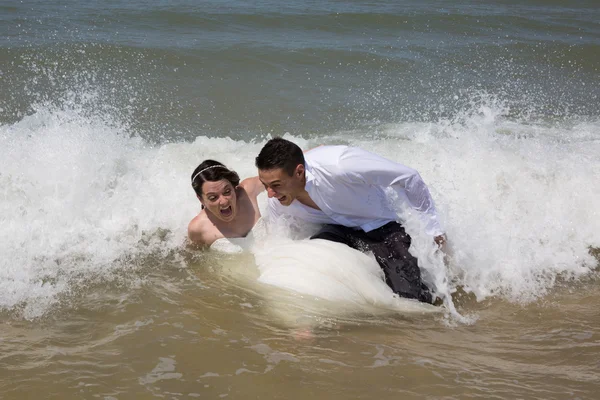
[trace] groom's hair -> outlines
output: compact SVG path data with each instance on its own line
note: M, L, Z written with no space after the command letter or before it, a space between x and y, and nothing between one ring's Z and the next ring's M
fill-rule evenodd
M281 168L290 176L292 176L298 164L305 166L305 161L302 149L294 143L279 137L277 137L268 141L261 150L255 161L256 167L260 170L269 170Z

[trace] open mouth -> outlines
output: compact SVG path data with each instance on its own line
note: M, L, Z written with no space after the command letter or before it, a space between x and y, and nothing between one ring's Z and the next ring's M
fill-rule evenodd
M287 196L284 195L284 196L278 198L278 202L279 201L282 203L286 201L287 197Z
M227 217L232 215L232 207L230 206L224 209L220 209L220 213L223 217Z

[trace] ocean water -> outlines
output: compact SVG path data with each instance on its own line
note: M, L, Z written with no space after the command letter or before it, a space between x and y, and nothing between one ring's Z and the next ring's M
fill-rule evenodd
M600 12L595 1L433 1L154 1L3 1L0 10L0 398L305 398L451 398L594 399L599 391L600 296L598 268L600 253ZM220 160L244 177L255 175L254 158L268 138L282 135L307 149L322 144L353 144L418 169L429 186L450 240L445 261L407 216L424 275L447 296L444 306L432 310L396 299L382 287L369 257L305 243L264 243L260 251L234 254L194 251L185 246L187 223L201 210L189 183L191 171L206 157Z

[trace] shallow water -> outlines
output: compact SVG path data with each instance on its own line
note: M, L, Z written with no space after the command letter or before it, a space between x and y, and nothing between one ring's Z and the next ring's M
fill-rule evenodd
M461 311L479 315L474 325L455 324L438 314L356 313L342 318L335 317L336 304L319 304L330 315L306 314L296 327L273 314L273 289L257 285L251 290L223 277L220 270L200 263L191 263L185 270L169 265L157 266L146 274L139 286L96 285L63 306L35 321L26 321L4 316L1 345L4 398L20 398L44 394L44 398L142 398L151 397L186 398L190 397L277 398L390 398L400 396L408 398L438 397L455 398L594 398L598 389L598 369L599 323L597 309L600 293L594 281L566 283L542 300L523 306L495 300L478 303L467 298L457 300ZM301 313L305 299L288 299L288 311Z

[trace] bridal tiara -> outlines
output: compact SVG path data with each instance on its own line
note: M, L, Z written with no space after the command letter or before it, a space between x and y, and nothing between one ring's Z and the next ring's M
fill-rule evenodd
M214 165L205 168L201 170L193 176L191 182L192 180L192 184L196 178L202 173L207 170L214 168L223 168L228 170L228 168L223 165Z

